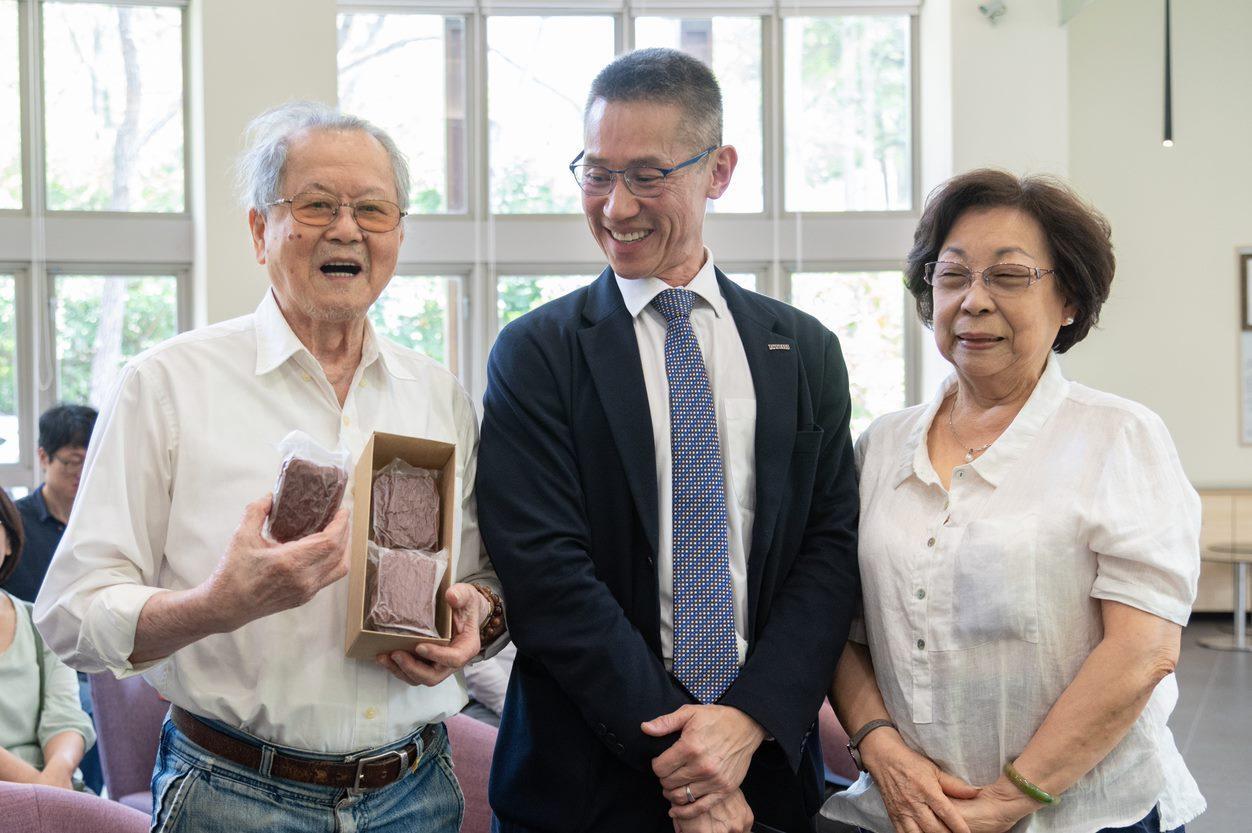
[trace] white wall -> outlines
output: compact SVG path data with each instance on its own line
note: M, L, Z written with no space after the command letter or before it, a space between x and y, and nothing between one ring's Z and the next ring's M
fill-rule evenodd
M926 0L921 11L921 142L923 195L954 174L982 167L999 167L1019 174L1050 173L1064 176L1069 168L1067 38L1056 4L1039 0L1008 0L1008 11L994 27L978 10L977 0ZM922 396L928 400L950 368L933 347L933 335L927 330L922 343Z
M1243 0L1195 0L1173 4L1174 148L1162 148L1163 66L1163 15L1159 5L1136 0L1098 0L1069 23L1070 172L1074 186L1110 218L1119 268L1099 329L1072 351L1065 364L1072 378L1141 401L1162 415L1172 432L1188 475L1197 486L1252 486L1252 448L1239 445L1237 366L1239 329L1236 249L1252 244L1252 51L1246 44L1252 28L1252 4Z
M189 16L191 77L192 165L196 243L194 276L196 325L218 321L250 312L255 308L268 281L262 268L255 263L245 217L236 194L233 167L247 122L264 110L289 99L308 98L333 104L337 101L335 0L193 0Z

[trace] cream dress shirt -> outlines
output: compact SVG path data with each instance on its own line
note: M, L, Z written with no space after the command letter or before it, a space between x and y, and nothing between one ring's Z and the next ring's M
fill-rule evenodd
M704 265L686 288L698 295L690 319L710 380L717 421L718 436L726 485L726 502L729 533L729 553L738 662L742 665L746 656L747 562L755 513L755 440L756 398L750 370L739 333L716 281L713 257L706 248ZM663 659L670 664L673 654L673 535L672 512L673 498L669 394L664 351L667 321L650 302L669 285L657 278L628 279L614 276L632 318L639 348L652 424L656 468L659 517L657 565Z
M367 321L362 359L342 408L320 365L290 328L269 291L254 314L182 334L128 362L95 427L73 513L35 605L35 619L50 646L71 666L90 673L107 669L120 676L141 673L165 697L188 711L219 720L276 744L321 753L344 753L383 745L458 712L467 700L459 673L434 687L408 686L374 663L344 657L348 579L325 588L304 606L258 619L231 633L207 636L160 661L134 666L129 662L138 616L147 599L164 589L186 589L204 582L218 563L247 503L272 490L281 460L276 444L292 429L302 429L327 448L347 447L354 464L372 431L393 432L457 444L457 489L462 535L453 552L457 580L482 579L499 588L479 538L473 493L478 431L473 403L452 374L437 362L378 337Z
M884 703L906 742L943 769L979 786L996 780L1004 763L1018 756L1103 635L1100 600L1114 600L1185 626L1198 582L1200 506L1161 419L1138 403L1067 381L1054 354L1027 403L1001 437L978 459L955 469L946 493L929 458L926 438L934 416L957 382L949 376L932 402L879 418L856 442L861 502L859 562L863 585L864 619L858 641L868 642ZM1171 830L1197 816L1206 806L1166 724L1178 698L1178 682L1172 674L1162 681L1120 745L1062 795L1062 800L1019 821L1013 833L1084 833L1136 823L1159 803L1163 830ZM823 815L881 833L893 830L873 778L864 772L851 788L827 801Z

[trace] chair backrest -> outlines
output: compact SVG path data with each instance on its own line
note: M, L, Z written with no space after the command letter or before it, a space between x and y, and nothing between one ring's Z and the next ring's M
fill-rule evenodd
M91 675L92 699L102 768L109 795L117 798L149 790L163 722L169 706L139 675L118 680L109 672Z
M0 833L68 833L72 831L89 831L93 833L146 833L149 828L149 817L138 811L92 795L52 787L0 782Z
M460 833L490 833L492 815L488 800L488 780L497 732L497 728L464 715L455 715L445 722L451 746L454 766L465 800L465 814Z
M818 720L824 760L828 781L846 786L856 780L859 773L847 749L848 735L840 724L828 701L823 701Z

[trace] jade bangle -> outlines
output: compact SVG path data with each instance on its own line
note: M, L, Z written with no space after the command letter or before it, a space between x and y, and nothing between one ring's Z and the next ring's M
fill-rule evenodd
M1059 797L1055 797L1040 788L1022 776L1010 762L1004 765L1003 772L1009 779L1023 794L1044 805L1053 805L1059 803Z

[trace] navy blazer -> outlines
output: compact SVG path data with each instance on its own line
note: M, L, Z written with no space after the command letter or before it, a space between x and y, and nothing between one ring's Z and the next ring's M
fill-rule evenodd
M490 800L502 831L671 831L668 808L650 762L677 739L646 737L639 724L694 701L662 664L657 571L658 499L652 426L634 324L609 268L595 282L515 320L502 331L490 355L476 487L481 530L506 596L509 629L518 649L491 771ZM782 830L808 830L823 793L823 765L815 723L859 597L856 543L858 496L849 429L851 406L846 368L836 337L814 318L778 301L744 290L718 271L717 280L743 342L756 395L756 511L747 563L747 658L737 679L718 701L753 716L773 738L758 750L742 788L758 820Z

